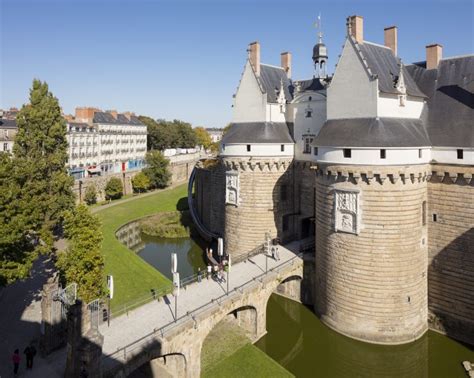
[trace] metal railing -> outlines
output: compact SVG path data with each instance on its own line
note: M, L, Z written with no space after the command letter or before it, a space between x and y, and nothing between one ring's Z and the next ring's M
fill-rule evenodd
M303 254L299 253L290 259L286 261L251 279L238 287L235 287L227 293L213 299L172 321L159 328L156 328L151 332L142 337L110 354L101 356L103 360L107 360L111 363L125 363L142 351L135 352L140 348L147 344L151 344L155 337L163 338L166 334L175 328L189 321L193 321L196 327L197 323L196 317L200 314L211 309L217 304L220 306L223 302L243 294L244 289L248 289L260 284L263 282L262 278L267 275L280 272L284 268L289 265L293 266L296 260L301 258ZM103 367L104 373L113 368L113 366L107 366L104 362Z

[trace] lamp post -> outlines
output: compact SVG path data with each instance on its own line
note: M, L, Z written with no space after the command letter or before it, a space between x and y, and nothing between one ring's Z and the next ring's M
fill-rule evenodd
M171 257L171 270L173 277L173 294L175 298L175 312L174 317L176 322L178 317L177 314L177 306L180 287L180 282L179 273L177 270L177 254L172 252Z
M223 240L222 238L218 238L218 249L219 263L222 263L222 259L224 251L223 244Z
M227 296L229 292L229 275L231 267L231 257L229 254L227 257Z
M112 275L108 275L107 278L108 296L107 294L108 300L107 320L108 326L110 326L110 302L112 298L113 300L114 288L114 284L113 277Z

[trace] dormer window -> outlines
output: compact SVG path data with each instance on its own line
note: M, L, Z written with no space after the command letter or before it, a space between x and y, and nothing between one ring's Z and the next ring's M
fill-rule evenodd
M314 147L313 150L315 152L313 152L316 157L318 154L318 147Z
M312 116L312 109L306 109L305 114L305 118L311 118Z
M306 154L310 154L311 152L311 144L313 140L313 138L311 137L305 137L304 140L304 148L303 153Z
M343 149L343 154L344 158L351 158L351 149Z
M457 149L457 159L463 159L463 149Z

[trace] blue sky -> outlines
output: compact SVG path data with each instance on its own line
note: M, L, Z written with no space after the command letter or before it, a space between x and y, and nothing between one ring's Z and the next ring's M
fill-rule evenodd
M359 0L355 1L241 0L201 1L89 0L0 0L1 61L0 94L0 108L19 107L26 102L32 79L38 78L47 82L67 113L73 113L75 106L95 106L105 109L128 110L158 118L187 120L196 126L222 127L230 121L232 100L246 59L246 49L249 42L259 40L262 47L262 62L279 65L281 51L291 51L293 55L293 79L303 79L313 76L311 56L317 33L313 26L318 13L322 13L324 38L329 50L329 68L333 71L345 37L345 17L352 14L364 15L364 39L383 44L383 27L398 25L399 54L405 63L424 60L426 45L434 42L444 45L444 57L474 53L473 0Z

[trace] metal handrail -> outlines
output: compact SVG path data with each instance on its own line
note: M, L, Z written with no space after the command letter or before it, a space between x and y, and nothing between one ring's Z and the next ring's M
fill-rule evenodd
M212 307L217 302L218 304L220 300L225 299L229 300L232 296L243 294L243 288L252 286L259 285L263 277L271 273L277 272L287 265L293 265L295 260L302 257L303 253L299 253L290 259L268 270L268 272L264 272L241 285L237 287L235 287L229 292L211 300L189 312L159 328L156 328L151 332L129 344L121 348L119 348L114 352L110 354L101 356L104 359L123 354L125 363L127 360L127 354L130 357L132 351L136 349L146 340L158 334L162 337L171 330L187 321L192 320L198 315ZM105 373L107 370L103 369Z

